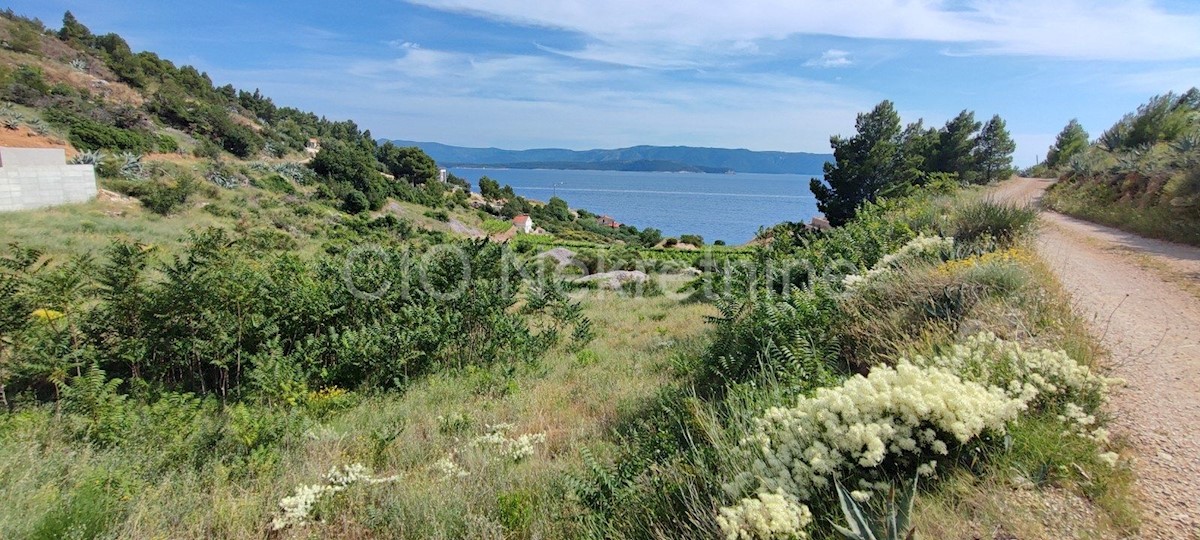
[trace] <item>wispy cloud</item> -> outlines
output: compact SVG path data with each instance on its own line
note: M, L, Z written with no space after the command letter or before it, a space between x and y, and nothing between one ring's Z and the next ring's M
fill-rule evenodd
M931 0L752 0L730 3L713 0L684 0L657 3L640 0L529 2L522 0L412 0L429 7L486 16L505 21L577 31L610 46L632 43L670 43L682 47L708 47L717 44L750 43L807 34L894 40L913 40L960 43L973 54L1002 55L1027 55L1060 58L1136 60L1200 59L1200 13L1195 8L1186 13L1174 12L1150 0L1119 1L1115 0L967 0L963 1Z
M808 67L835 68L847 67L853 64L849 52L836 49L831 49L824 52L820 57L809 60L804 65Z
M561 55L487 55L423 48L404 48L395 59L370 61L328 57L319 65L295 72L287 70L223 71L216 75L233 81L250 80L266 89L294 93L306 88L328 87L337 91L307 93L308 106L338 115L363 119L362 125L395 137L419 137L467 145L544 146L622 146L632 144L685 144L773 149L825 149L830 133L838 132L854 114L877 100L878 96L827 83L781 74L709 75L699 71L685 73L588 62ZM797 124L809 128L798 133Z

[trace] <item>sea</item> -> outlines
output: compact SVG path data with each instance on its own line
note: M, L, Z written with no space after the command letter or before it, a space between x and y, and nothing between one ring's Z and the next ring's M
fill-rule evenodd
M642 229L650 227L662 230L664 235L676 237L682 234L700 234L708 244L720 239L732 246L752 240L760 229L785 221L808 222L817 212L816 201L809 189L809 182L813 175L740 173L724 174L650 172L452 168L450 172L471 182L474 190L478 190L478 179L485 175L503 185L511 185L516 193L527 198L547 202L553 195L564 199L571 208L582 208L597 214L609 215L619 222Z

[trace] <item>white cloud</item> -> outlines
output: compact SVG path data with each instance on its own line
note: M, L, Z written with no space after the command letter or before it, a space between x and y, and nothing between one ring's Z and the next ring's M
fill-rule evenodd
M424 48L404 49L396 59L384 61L349 61L343 58L326 58L301 70L213 71L216 77L242 85L249 80L282 103L319 111L332 117L355 118L377 136L431 140L460 145L520 147L563 146L579 148L614 147L638 144L677 144L827 152L829 134L846 130L857 112L870 107L880 97L839 86L788 75L687 72L637 69L552 55L481 55Z
M752 0L732 3L716 0L567 0L555 2L529 2L525 0L413 0L429 7L482 15L506 21L578 31L612 47L652 43L667 43L682 47L708 47L815 34L860 38L931 41L962 44L967 51L977 54L1027 55L1062 58L1125 60L1200 59L1200 14L1194 9L1189 13L1174 13L1149 0L967 0L963 1L935 0Z
M820 57L809 60L804 65L808 67L837 68L850 66L854 63L850 58L850 52L835 49L831 49L824 52Z
M1134 73L1120 77L1117 82L1124 88L1148 95L1163 93L1167 91L1184 92L1194 87L1200 87L1200 67L1180 67Z

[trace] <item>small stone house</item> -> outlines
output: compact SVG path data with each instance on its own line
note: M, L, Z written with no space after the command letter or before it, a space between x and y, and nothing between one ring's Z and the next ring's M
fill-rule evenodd
M310 138L306 143L305 147L305 151L309 156L314 156L320 152L321 148L321 143L319 138Z
M615 229L620 227L621 224L611 217L606 215L602 215L597 218L598 223L603 226L608 227Z
M531 217L527 214L520 214L512 220L518 231L527 234L531 234L534 230L534 226Z

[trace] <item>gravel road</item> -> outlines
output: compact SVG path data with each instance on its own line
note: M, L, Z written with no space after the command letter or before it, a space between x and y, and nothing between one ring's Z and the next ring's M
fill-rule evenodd
M1140 537L1156 539L1200 538L1200 296L1200 249L1149 239L1050 212L1043 212L1037 249L1072 296L1076 310L1088 320L1092 330L1110 353L1110 375L1124 379L1126 384L1114 392L1109 408L1114 419L1112 432L1129 440L1144 519ZM996 187L992 197L1015 202L1035 202L1051 181L1017 177Z

